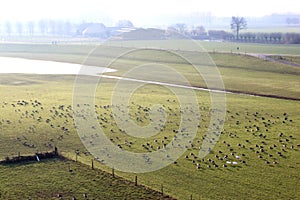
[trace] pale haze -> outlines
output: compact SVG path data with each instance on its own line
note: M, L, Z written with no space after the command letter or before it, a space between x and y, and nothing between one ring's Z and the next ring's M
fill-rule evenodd
M98 14L100 16L98 20L103 20L112 21L122 19L128 19L137 25L141 25L145 23L154 23L159 20L160 17L164 17L170 15L186 15L192 13L210 13L211 15L220 17L237 15L242 16L262 16L274 13L299 13L299 0L278 0L271 1L267 0L263 1L259 0L244 1L238 0L210 0L206 1L200 0L157 0L147 1L135 0L119 1L115 0L103 1L96 0L74 1L50 0L52 1L30 0L23 1L17 0L11 0L9 1L3 1L0 8L0 17L2 21L7 20L21 21L36 20L43 18L50 19L70 19L95 20Z

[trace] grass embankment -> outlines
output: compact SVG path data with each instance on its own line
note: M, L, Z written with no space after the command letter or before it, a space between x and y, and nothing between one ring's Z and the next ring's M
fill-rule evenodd
M300 69L296 67L261 60L253 57L242 55L215 53L211 53L210 57L206 54L195 52L178 51L170 52L159 50L135 50L127 54L120 57L123 53L133 50L129 48L111 47L103 47L94 49L96 46L86 45L14 45L9 45L1 46L0 51L2 56L14 56L35 59L41 59L58 61L76 63L83 63L88 65L103 66L107 66L119 70L111 75L121 75L125 72L141 65L152 63L157 63L165 65L175 69L180 73L186 76L192 86L201 87L207 87L204 80L194 68L185 60L176 55L191 56L196 63L204 76L211 77L213 72L209 66L215 63L218 67L225 86L225 90L253 94L275 96L286 98L299 99L300 94L298 88L300 88L299 77ZM166 82L173 80L168 71L161 70L157 72ZM170 49L175 41L160 41L160 45L165 45ZM297 53L300 49L298 46L291 46L290 51ZM259 45L253 45L253 48L259 49ZM183 47L185 43L181 41ZM271 46L266 48L271 50ZM143 71L144 74L149 72ZM282 46L277 47L282 49Z
M276 55L272 56L268 56L276 60L282 61L286 61L291 63L295 63L300 65L300 58L299 54L298 56L285 56Z
M209 52L232 52L244 54L245 53L272 54L281 54L300 55L300 50L299 45L270 44L245 43L225 42L203 41L193 41L200 46L198 48L197 45L191 45L191 41L179 40L143 40L139 41L111 41L104 44L115 46L124 47L131 47L140 48L149 47L147 48L153 47L165 49L179 50L188 51L203 51L203 49Z

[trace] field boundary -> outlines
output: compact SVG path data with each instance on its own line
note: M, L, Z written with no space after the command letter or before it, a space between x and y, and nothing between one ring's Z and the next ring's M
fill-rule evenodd
M65 157L59 154L57 148L55 147L53 151L49 151L36 153L32 155L21 155L19 151L19 154L16 156L11 156L13 157L6 156L4 160L0 160L0 164L14 164L27 162L34 161L38 161L47 159L60 158L65 158Z
M163 189L160 191L154 189L146 185L140 184L138 182L138 177L136 174L134 178L135 182L128 179L118 176L114 173L114 169L112 169L112 174L107 171L99 169L94 167L94 160L96 159L92 159L91 166L87 164L71 158L63 155L63 154L59 153L57 147L55 147L53 151L40 152L38 153L33 154L29 154L21 156L20 153L18 155L10 157L6 156L4 160L0 160L0 165L6 166L18 164L26 164L35 162L39 162L42 160L59 159L73 162L78 163L80 163L80 165L90 166L92 171L93 170L97 170L110 175L114 178L118 179L128 184L143 188L145 190L151 190L155 192L159 193L162 195L161 199L172 200L176 200L176 198L172 197L169 195L164 193Z

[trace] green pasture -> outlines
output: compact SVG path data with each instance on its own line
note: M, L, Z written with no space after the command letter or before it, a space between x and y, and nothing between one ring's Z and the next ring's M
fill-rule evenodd
M299 45L286 44L268 44L246 43L224 42L209 41L185 40L137 40L119 41L107 40L109 41L92 42L76 43L72 44L58 43L58 45L54 45L42 43L38 44L22 44L4 43L0 44L0 50L1 54L10 53L27 53L34 52L38 54L56 53L62 56L71 52L73 52L73 56L81 54L85 56L95 47L100 45L109 46L125 47L136 48L153 48L174 50L189 51L197 51L220 52L231 52L244 54L245 53L272 54L300 55L300 49Z
M223 131L214 149L204 158L196 158L190 154L197 155L209 122L210 114L210 104L209 95L205 92L197 92L201 116L197 136L193 141L194 147L189 146L185 152L176 163L158 171L137 175L140 183L160 191L163 184L165 193L180 199L188 199L191 195L196 199L237 199L241 198L248 199L258 198L262 199L295 198L300 194L297 185L300 165L298 161L299 153L299 112L297 108L299 102L259 97L251 97L243 95L227 95L227 113ZM72 121L72 108L73 76L66 76L0 75L7 78L7 82L1 85L1 148L0 153L1 157L16 155L20 152L24 154L48 150L57 145L64 155L75 160L75 149L81 151L77 160L91 166L91 156L82 144ZM133 121L142 126L149 122L149 113L143 108L149 108L158 103L167 109L167 126L156 135L150 138L144 139L133 138L123 134L118 128L111 117L111 108L104 107L110 104L111 92L115 84L115 80L104 80L99 86L96 94L95 109L106 135L117 145L121 145L124 150L139 152L151 152L157 150L158 146L162 147L161 141L169 142L174 135L172 130L178 128L176 123L180 114L176 96L169 91L158 86L147 85L136 91L130 101L130 111ZM135 174L129 174L116 171L117 175L133 181ZM99 162L95 162L95 167L111 172L111 168L105 166ZM224 155L228 155L228 161L237 161L238 165L225 164ZM14 85L15 80L23 81L24 85ZM23 101L27 101L27 106L17 104ZM24 142L30 145L34 144L34 148L26 146ZM101 120L101 118L109 119L108 123ZM200 170L196 168L196 164L201 164ZM61 129L63 127L68 128L66 132ZM215 160L213 164L208 159ZM242 157L237 160L236 155ZM140 121L138 117L145 120ZM146 148L148 142L150 147ZM50 122L46 122L49 117Z
M271 54L281 54L296 55L300 55L300 50L299 45L270 44L243 43L227 42L205 41L196 41L198 40L192 41L196 44L200 46L198 47L195 45L191 45L191 41L183 40L151 40L147 41L143 40L144 41L109 41L103 44L108 45L123 47L147 48L153 47L157 48L177 50L192 51L197 51L220 52L231 52L244 54L245 53Z
M205 158L196 157L205 138L211 115L216 111L211 110L211 102L209 92L196 91L199 109L198 128L195 139L185 146L186 150L176 162L158 171L140 174L126 173L115 170L115 174L133 182L136 174L139 183L159 191L163 188L165 193L179 199L297 199L299 195L299 174L300 128L299 101L250 96L243 94L226 94L227 110L223 128L215 146ZM78 161L89 166L84 166L68 161L50 161L12 166L0 166L0 172L5 178L0 181L0 192L3 198L43 197L52 198L56 192L61 192L68 197L86 192L93 198L108 195L133 199L141 198L154 199L158 197L155 192L148 192L142 188L126 188L122 181L94 174L99 172L90 170L92 156L80 140L86 140L93 147L93 137L97 138L100 134L91 126L93 134L83 137L77 134L74 122L73 92L75 76L45 75L0 74L0 158L21 154L52 150L56 145L63 155L75 160L75 151L79 150ZM111 98L118 80L102 78L95 92L95 105L79 105L83 109L95 111L100 126L106 135L115 145L124 150L142 153L149 153L162 149L164 143L170 143L174 137L174 130L178 130L181 112L189 112L179 105L177 96L165 87L156 85L146 85L137 89L131 96L128 107L130 119L140 126L147 126L150 122L150 110L165 109L167 115L166 124L159 123L156 135L144 139L127 136L116 124L112 108L122 108L122 105L112 105ZM210 56L217 65L227 90L248 93L294 98L299 98L299 68L265 61L245 55L211 53ZM0 56L8 56L86 64L100 66L109 62L119 53L124 52L124 47L105 47L106 51L93 51L94 45L1 45ZM110 67L119 70L109 75L121 75L137 66L156 62L173 68L185 76L193 86L205 87L205 83L192 66L183 59L170 52L145 49L128 54L111 63ZM106 157L104 156L95 159L95 167L111 173L111 167L104 165ZM210 72L212 62L207 58L196 60L198 65L206 72ZM115 183L104 194L100 182L104 179ZM14 188L25 182L29 183L25 194ZM205 55L193 52L176 50L175 53L193 56ZM168 72L163 70L156 73L168 82L175 81L170 77L164 77ZM57 184L52 187L41 184L46 178ZM69 173L67 165L73 166L75 174ZM132 82L125 82L125 86L132 87ZM237 162L237 164L227 164L226 161ZM40 178L31 180L32 174ZM147 69L138 73L147 74ZM90 85L87 77L86 86Z
M91 167L72 161L56 159L52 160L47 160L39 162L31 162L20 164L0 165L0 172L1 176L0 195L1 199L70 199L74 198L79 199L84 199L84 193L90 199L162 199L161 194L142 186L135 186L134 183L118 178L114 178L109 174L99 170L92 170Z
M201 87L208 87L195 68L183 58L192 57L202 76L219 75L214 72L219 71L224 82L225 89L229 91L242 92L253 94L268 95L291 98L299 98L299 68L283 64L266 61L256 58L241 54L239 55L227 53L209 53L211 54L187 51L166 51L158 49L142 49L107 46L77 45L20 45L12 44L0 46L0 55L3 56L19 57L75 63L98 66L106 66L119 70L111 75L124 76L123 74L132 68L141 66L147 64L160 64L173 68L186 77L192 86ZM180 46L184 46L184 41L155 41L168 46L166 48L171 49L174 44L181 42ZM172 81L172 77L168 77L168 71L153 71L153 73L159 74L166 82ZM300 47L296 46L291 46L285 50L296 53L300 51ZM253 48L259 49L259 45L253 45ZM210 68L215 64L219 68ZM280 48L285 49L284 46L276 45ZM297 57L291 57L297 61ZM273 49L277 49L275 44ZM268 46L270 51L272 46ZM124 42L119 42L118 45Z
M209 54L185 52L175 52L175 54L171 54L168 52L162 52L154 50L142 50L135 52L120 58L109 66L119 71L112 73L112 75L121 76L127 71L135 67L138 67L148 63L158 63L172 68L184 75L192 86L199 87L210 87L205 83L205 78L209 79L219 75L224 83L225 90L230 91L262 95L272 95L280 97L299 98L300 94L298 89L300 86L299 77L300 69L292 66L262 60L245 55L228 54L220 53L213 53ZM157 70L153 69L150 74L157 74L157 76L163 77L163 82L174 83L174 78L169 76L168 75L170 71L162 69ZM193 60L195 61L195 67L190 64L185 60L177 56L177 54L184 56L182 57L193 56L198 58ZM133 78L141 77L143 75L136 73L134 76L124 75ZM156 80L160 78L155 76L156 77L149 77L150 80ZM147 69L139 73L148 74ZM138 59L140 58L144 58L144 60ZM166 62L163 60L169 60Z

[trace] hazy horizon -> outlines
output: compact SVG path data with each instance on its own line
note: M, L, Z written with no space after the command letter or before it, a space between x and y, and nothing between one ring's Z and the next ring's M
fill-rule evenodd
M114 24L117 20L126 19L132 21L134 25L138 26L153 25L162 25L169 22L175 16L180 18L180 16L190 16L198 14L203 15L218 17L243 16L248 17L259 17L276 13L280 14L285 13L293 13L300 14L296 0L274 1L263 1L255 0L242 2L237 0L227 0L229 1L215 0L206 1L200 0L187 0L183 1L175 0L172 1L168 0L163 1L155 0L146 2L137 0L121 1L113 0L102 2L95 0L86 0L83 2L51 0L53 1L42 1L34 0L20 1L12 0L1 4L0 11L0 15L1 21L26 21L44 19L60 19L74 21L89 21L102 22L108 25Z

